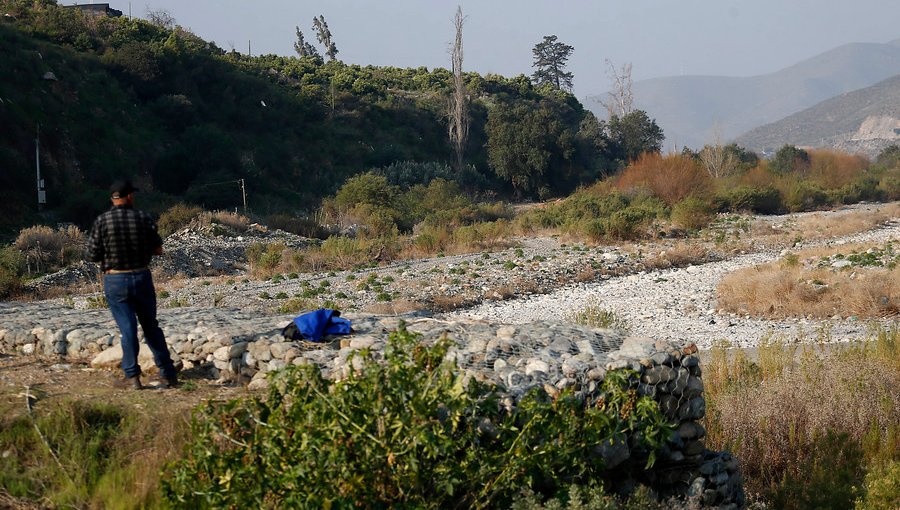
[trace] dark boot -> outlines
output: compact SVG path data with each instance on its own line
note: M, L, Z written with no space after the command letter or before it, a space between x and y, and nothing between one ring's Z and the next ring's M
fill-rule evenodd
M118 378L113 381L113 386L120 389L132 389L139 390L143 388L139 375L135 376L121 379Z
M161 373L156 377L159 387L166 389L178 387L180 384L178 378L176 374L169 376L165 376Z

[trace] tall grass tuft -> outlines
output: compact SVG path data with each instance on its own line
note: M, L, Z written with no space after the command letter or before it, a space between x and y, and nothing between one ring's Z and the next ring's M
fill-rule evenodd
M900 460L900 375L899 369L900 327L876 331L867 341L847 346L820 343L801 347L775 340L764 342L759 349L758 359L753 361L742 350L730 351L727 345L719 344L713 350L704 375L705 392L708 410L705 422L708 431L707 442L711 448L732 450L741 461L746 488L776 508L851 508L863 488L867 473L874 473Z

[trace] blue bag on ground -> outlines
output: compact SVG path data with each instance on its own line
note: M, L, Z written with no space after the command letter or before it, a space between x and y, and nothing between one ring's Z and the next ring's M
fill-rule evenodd
M284 337L295 340L304 340L316 342L320 342L325 335L344 335L352 332L351 324L349 320L340 317L340 311L329 309L319 309L298 316L281 332Z

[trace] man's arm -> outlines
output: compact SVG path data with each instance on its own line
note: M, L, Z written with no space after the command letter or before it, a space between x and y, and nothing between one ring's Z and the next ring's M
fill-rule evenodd
M158 256L163 254L163 240L159 234L157 225L153 218L144 213L149 231L151 245L155 247L152 250L152 255Z
M104 253L100 230L101 229L99 220L95 220L94 224L93 224L87 241L86 252L86 258L91 261L96 262L102 262Z

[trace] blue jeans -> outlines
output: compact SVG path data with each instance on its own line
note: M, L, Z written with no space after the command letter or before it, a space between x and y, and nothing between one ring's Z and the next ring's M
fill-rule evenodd
M133 377L141 374L141 368L137 361L139 346L137 335L137 325L139 321L144 333L145 340L153 355L155 363L164 377L176 377L176 371L167 347L163 331L159 327L156 315L156 296L150 271L146 270L134 273L104 274L104 291L109 307L121 333L121 343L123 354L121 365L126 377Z

